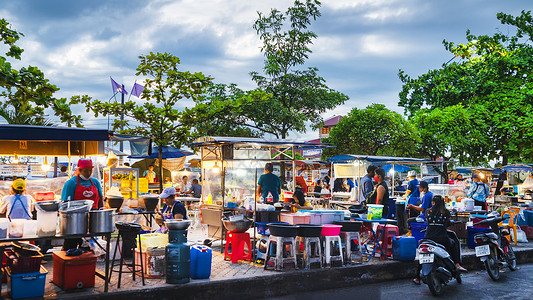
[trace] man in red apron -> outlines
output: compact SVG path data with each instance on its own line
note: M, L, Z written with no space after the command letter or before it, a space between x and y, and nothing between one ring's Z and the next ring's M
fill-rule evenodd
M92 209L97 209L103 207L103 195L100 182L95 177L91 177L93 170L93 162L89 159L80 159L78 162L78 174L66 181L62 190L61 200L64 201L89 200L93 201ZM66 250L76 248L81 241L81 239L66 239L63 248Z

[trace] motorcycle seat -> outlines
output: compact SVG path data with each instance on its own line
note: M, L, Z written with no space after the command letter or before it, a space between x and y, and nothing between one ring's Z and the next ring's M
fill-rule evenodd
M444 246L441 244L437 243L432 240L427 239L424 239L420 240L419 244L426 243L424 244L428 244L430 245L439 247L445 250L446 250L445 246Z

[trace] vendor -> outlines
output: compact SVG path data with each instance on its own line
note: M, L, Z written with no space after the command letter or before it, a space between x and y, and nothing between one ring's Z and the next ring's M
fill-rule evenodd
M413 204L411 205L418 206L420 203L420 199L419 182L416 178L417 173L413 170L412 170L408 172L408 175L409 179L408 186L406 192L404 196L404 199L408 200L408 204ZM418 215L418 211L410 209L410 217L414 217Z
M156 181L156 174L154 170L154 165L149 165L148 170L145 170L142 176L148 180L148 183L155 183Z
M176 189L173 187L167 187L162 192L159 197L164 203L162 211L160 214L165 219L187 219L187 214L185 206L179 201L175 197L176 193Z
M293 197L290 206L291 208L291 212L296 212L301 209L308 210L312 210L313 208L310 202L305 200L304 194L301 190L296 190L293 195Z
M15 219L24 219L28 220L32 219L33 204L34 200L31 196L27 195L23 195L26 189L26 184L25 180L19 178L13 181L11 188L12 195L4 196L0 205L0 213L4 215L7 211L7 216L10 220Z
M475 200L474 206L481 206L483 211L487 209L486 204L486 200L490 195L490 189L487 184L481 182L481 179L479 175L475 174L471 177L473 181L467 194L467 196Z
M63 187L61 197L61 201L92 200L93 202L92 209L97 209L103 207L103 192L99 180L91 176L94 168L92 160L88 159L79 159L78 164L77 175L66 181Z
M270 192L273 198L273 202L268 204L273 204L279 202L279 196L281 192L281 182L278 176L272 173L273 171L273 167L272 163L266 163L264 169L266 173L261 175L258 181L257 191L256 192L258 197L263 197L267 202L267 197Z
M411 204L408 205L407 208L416 210L420 212L420 214L419 218L423 219L424 220L426 219L425 214L426 214L426 210L430 208L432 205L432 201L434 194L430 191L429 190L429 186L427 182L422 181L419 186L419 190L421 198L421 202L420 206L416 206ZM417 218L418 217L416 217L408 219L408 223L415 222Z

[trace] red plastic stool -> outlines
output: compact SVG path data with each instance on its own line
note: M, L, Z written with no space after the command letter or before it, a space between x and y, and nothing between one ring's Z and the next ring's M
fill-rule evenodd
M249 233L242 233L228 232L226 236L226 240L224 260L229 256L232 262L232 263L236 263L240 260L247 260L252 261L251 254L251 246L250 237ZM245 245L248 249L248 254L245 253ZM228 251L230 247L231 247L231 251Z
M381 246L383 250L387 256L392 256L393 250L392 245L392 241L393 237L398 236L399 236L399 229L397 226L393 225L387 225L385 231L382 236L381 242ZM380 234L383 229L384 225L383 224L379 224L378 226L376 235L379 237Z

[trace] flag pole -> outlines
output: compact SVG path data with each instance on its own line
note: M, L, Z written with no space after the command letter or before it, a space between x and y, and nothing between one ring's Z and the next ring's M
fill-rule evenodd
M109 103L112 98L115 98L115 103L116 101L116 93L117 93L114 89L112 84L112 89L114 93L112 97L109 98L108 103ZM108 120L107 129L109 132L110 122L110 116L108 113ZM111 82L113 80L111 76L110 77Z
M132 92L131 90L128 100L129 103L134 87L135 89L136 79L132 88Z

